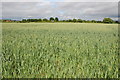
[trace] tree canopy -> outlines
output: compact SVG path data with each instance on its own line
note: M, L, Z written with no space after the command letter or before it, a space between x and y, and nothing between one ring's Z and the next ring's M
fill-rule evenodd
M55 17L55 21L58 22L59 21L58 17Z
M103 21L103 23L113 23L114 21L110 18L104 18Z
M51 16L49 20L51 21L54 21L54 18L52 17Z
M22 21L10 20L0 20L3 22L18 22L22 23L31 22L68 22L81 23L110 23L108 24L113 23L120 23L119 21L115 21L110 18L105 18L101 21L93 20L89 20L75 19L61 20L60 21L58 17L53 18L55 17L50 17L49 19L45 18L41 19L42 18L38 19L22 19Z

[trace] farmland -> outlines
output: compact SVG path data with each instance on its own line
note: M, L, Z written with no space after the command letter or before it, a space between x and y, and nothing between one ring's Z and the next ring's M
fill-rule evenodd
M2 30L2 52L3 56L2 61L2 73L3 77L8 78L118 78L118 25L116 24L102 24L80 23L29 23L3 23Z

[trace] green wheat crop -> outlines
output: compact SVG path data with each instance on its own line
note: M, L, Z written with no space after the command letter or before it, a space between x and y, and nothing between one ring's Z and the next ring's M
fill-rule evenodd
M14 23L4 23L2 27L2 55L3 53L2 62L2 74L4 78L118 78L118 25L116 24L94 24L88 23L90 24L68 23L18 23L12 24Z

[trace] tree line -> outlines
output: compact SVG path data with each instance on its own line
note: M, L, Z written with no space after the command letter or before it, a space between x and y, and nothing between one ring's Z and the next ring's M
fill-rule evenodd
M80 23L120 23L120 22L112 20L111 18L105 18L101 21L92 20L88 20L76 19L60 20L59 19L58 17L53 18L55 17L50 17L48 20L47 18L41 19L22 19L21 21L11 20L4 20L1 22L16 22L23 23L36 22L67 22Z

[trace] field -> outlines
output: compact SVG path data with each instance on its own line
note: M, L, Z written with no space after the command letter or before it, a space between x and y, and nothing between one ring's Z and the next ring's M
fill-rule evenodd
M82 23L84 24L76 23L24 23L4 23L2 27L2 52L3 56L2 61L2 73L3 77L8 78L118 78L118 25L116 24L100 24Z

